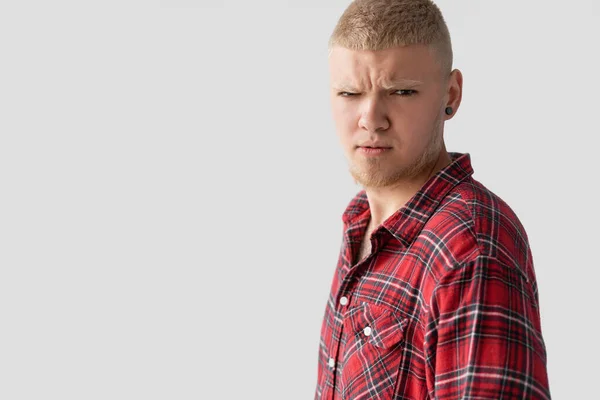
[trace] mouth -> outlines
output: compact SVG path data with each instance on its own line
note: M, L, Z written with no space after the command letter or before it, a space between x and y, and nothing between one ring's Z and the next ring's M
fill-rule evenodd
M384 147L364 146L358 146L357 151L358 151L364 155L372 156L373 155L379 155L384 153L390 150L392 148L390 147Z
M365 148L370 149L368 148L375 149L390 149L391 147L379 141L366 141L361 144L356 145L356 148Z

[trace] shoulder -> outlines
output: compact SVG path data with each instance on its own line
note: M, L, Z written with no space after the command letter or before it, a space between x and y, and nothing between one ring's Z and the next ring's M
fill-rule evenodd
M481 183L471 177L461 182L453 188L440 204L423 230L423 234L435 237L451 252L450 262L444 263L444 268L455 268L473 261L480 257L493 258L500 264L510 268L516 268L529 280L533 278L531 254L527 234L520 220L512 208L500 197Z

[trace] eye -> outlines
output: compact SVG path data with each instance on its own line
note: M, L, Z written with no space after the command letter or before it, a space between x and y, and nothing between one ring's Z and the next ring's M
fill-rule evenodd
M409 89L402 89L394 92L394 93L398 93L402 96L404 97L408 97L413 95L417 93L415 90Z
M356 95L356 93L354 93L342 91L343 92L338 92L338 96L344 97L348 97Z

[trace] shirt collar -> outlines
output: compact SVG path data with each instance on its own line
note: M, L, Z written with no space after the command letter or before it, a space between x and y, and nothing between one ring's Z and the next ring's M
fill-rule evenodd
M408 202L383 222L382 226L400 241L407 246L411 243L415 235L421 231L422 227L436 209L439 204L453 187L473 174L473 169L471 164L470 153L449 152L452 162L432 176ZM342 216L342 220L347 227L362 222L370 217L369 206L365 190L363 188L349 203Z

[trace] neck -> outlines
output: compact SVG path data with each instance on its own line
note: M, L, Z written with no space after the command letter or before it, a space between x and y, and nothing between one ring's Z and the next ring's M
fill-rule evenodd
M371 216L369 224L369 229L374 229L407 203L423 186L432 176L452 162L452 160L445 149L440 154L436 161L423 168L423 171L416 176L411 178L399 181L393 185L379 188L375 188L365 187L366 194L368 199Z

